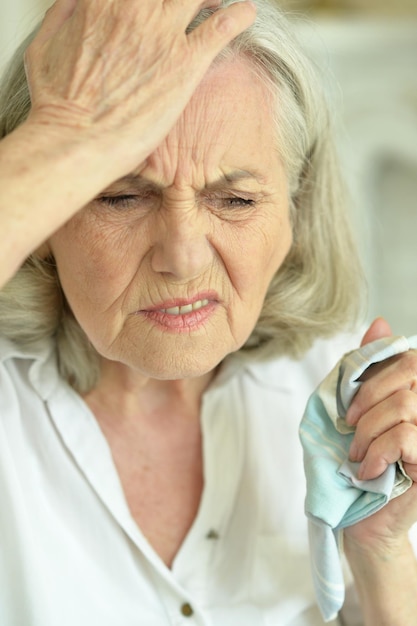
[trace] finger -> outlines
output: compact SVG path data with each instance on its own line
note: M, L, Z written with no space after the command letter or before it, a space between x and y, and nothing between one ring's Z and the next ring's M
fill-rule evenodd
M417 395L407 390L402 390L394 394L381 403L374 407L364 415L359 420L351 446L349 456L351 460L359 462L363 460L371 443L380 436L394 427L402 423L409 423L417 426Z
M57 33L65 22L73 15L78 0L57 0L46 13L42 25L36 38L36 42L39 44L43 44Z
M417 478L417 427L409 423L403 423L396 426L373 441L368 449L364 459L361 464L358 471L358 477L362 480L370 480L379 476L384 472L389 465L401 460L405 463L411 472L411 474Z
M366 332L361 342L361 347L369 343L378 339L392 335L392 331L387 321L381 317L377 317L372 323Z
M201 5L199 10L207 8L212 9L210 8L217 9L221 4L222 0L205 0Z
M402 390L410 390L417 394L417 350L408 350L408 351L390 358L369 368L364 376L365 380L353 400L346 414L346 420L348 424L353 425L357 424L364 414L371 410L372 407L378 404L396 392Z
M210 9L214 11L218 9L222 5L222 0L201 0L200 3L196 3L195 1L191 3L190 0L171 0L169 3L169 10L176 14L179 13L189 22L197 16L199 12L205 9Z
M198 11L194 11L194 18L201 10L206 9L210 9L214 11L218 9L221 5L222 4L222 0L204 0L200 5L197 10Z
M191 19L188 20L189 24L186 25L189 26L192 21L198 16L200 12L206 10L209 12L214 12L219 9L222 3L222 0L207 0L201 4L198 8L198 9L193 12L191 16Z
M405 472L412 480L415 483L417 483L417 465L405 462L403 462L402 464Z
M163 0L163 10L169 23L178 31L186 32L197 16L202 12L201 22L205 21L211 14L218 10L222 3L222 0L201 0L199 2L188 0ZM137 4L134 9L137 13Z
M254 22L256 15L256 7L250 0L246 0L241 2L237 2L225 8L220 9L216 11L198 28L193 31L189 34L189 40L190 44L194 49L196 57L202 59L205 70L218 53L233 39L247 28Z

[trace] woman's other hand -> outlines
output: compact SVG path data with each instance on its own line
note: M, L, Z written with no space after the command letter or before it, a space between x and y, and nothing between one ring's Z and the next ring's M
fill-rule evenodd
M350 451L351 460L361 462L359 477L366 480L378 477L389 464L401 460L405 470L414 482L410 489L392 500L375 514L344 530L344 546L355 580L362 606L366 626L414 626L417 613L417 565L415 556L409 540L409 529L417 520L417 351L411 350L370 367L362 377L363 382L347 414L347 422L357 427ZM362 341L362 345L382 337L392 335L389 326L383 319L377 319L369 328Z
M416 484L417 480L417 350L411 350L368 368L362 378L363 382L351 405L346 418L349 424L357 427L350 451L351 460L360 462L359 477L364 480L372 479L382 474L389 464L401 460L405 471ZM366 534L368 542L373 539L393 539L397 536L407 532L412 524L417 520L417 487L415 483L410 490L401 496L394 499L378 513L358 524L347 532L359 539L361 534ZM391 334L390 326L380 317L370 327L363 338L362 345L374 340Z

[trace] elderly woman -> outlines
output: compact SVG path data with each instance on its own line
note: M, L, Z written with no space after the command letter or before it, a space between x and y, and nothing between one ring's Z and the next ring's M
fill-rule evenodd
M0 312L0 623L4 626L113 626L195 624L203 626L322 625L316 605L309 570L301 454L296 432L307 396L342 354L360 343L357 332L345 333L357 310L360 271L349 235L326 107L312 69L291 38L287 22L273 2L201 2L190 0L57 0L27 50L25 74L22 49L16 56L2 88L0 111L0 219L2 234ZM346 552L359 589L366 625L411 626L417 614L417 567L406 533L417 517L415 487L345 533ZM401 430L396 413L405 389L416 387L416 359L413 353L372 371L351 407L358 425L355 441L365 478L377 477L383 465L401 458L410 477L417 479L416 397L411 392L400 416L409 429ZM390 332L381 319L366 332L364 343Z

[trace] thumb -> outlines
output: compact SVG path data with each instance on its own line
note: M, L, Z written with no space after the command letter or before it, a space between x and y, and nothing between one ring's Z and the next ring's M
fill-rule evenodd
M390 326L386 320L382 317L378 317L373 321L364 335L361 342L361 346L362 346L378 339L389 336L393 334Z

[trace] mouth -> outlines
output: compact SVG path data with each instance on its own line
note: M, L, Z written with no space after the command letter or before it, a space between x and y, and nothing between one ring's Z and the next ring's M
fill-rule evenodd
M220 304L220 299L218 293L213 290L206 290L187 298L180 297L162 301L154 305L142 309L141 313L153 313L155 312L174 316L185 315L192 313L213 304Z
M218 294L214 292L201 293L190 299L180 298L162 302L155 306L143 310L139 312L147 319L158 326L168 331L178 332L196 330L204 325L209 319L215 311L220 302Z

